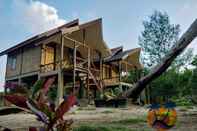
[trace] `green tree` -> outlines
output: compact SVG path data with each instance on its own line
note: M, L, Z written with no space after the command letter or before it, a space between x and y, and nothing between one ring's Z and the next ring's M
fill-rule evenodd
M179 98L182 97L192 96L191 95L191 87L189 83L190 83L191 75L192 77L192 70L190 69L186 69L180 72L177 72L178 76L176 77L178 78L177 81L174 81L174 84L175 82L177 87Z
M177 84L178 76L177 72L175 70L171 69L172 70L169 70L160 76L160 77L155 80L150 84L151 90L151 96L153 99L158 98L169 98L173 96L177 96L178 98L178 92L176 84Z
M161 62L164 56L169 52L171 48L176 46L176 43L178 39L180 30L180 26L179 25L171 24L170 21L168 14L164 12L164 13L158 11L154 11L154 12L151 16L150 15L148 20L143 21L144 30L139 38L139 45L142 47L143 51L142 60L147 68L149 69L153 66ZM192 90L188 90L188 83L190 79L192 73L191 71L187 69L188 65L191 63L193 54L193 50L191 49L187 49L181 56L177 57L175 61L173 62L171 66L165 73L149 84L150 89L151 87L151 92L153 97L159 97L168 98L172 96L179 97L186 95L187 95L192 92L190 91ZM180 69L184 69L185 70L180 70ZM185 68L180 68L183 67Z
M139 38L139 44L143 50L142 60L145 65L146 66L151 67L161 62L164 56L169 52L172 47L176 46L175 43L177 42L179 35L180 30L180 26L179 25L171 24L170 21L169 17L167 13L163 13L159 11L154 11L154 12L151 16L150 15L148 20L143 21L144 30ZM175 66L178 70L181 66L185 66L189 64L187 63L191 63L192 57L193 56L192 49L190 49L186 51L179 57L173 62L172 67Z
M195 68L194 67L193 72L189 86L191 87L192 97L194 102L197 103L197 54L193 59L192 64Z
M166 98L174 98L174 99L191 96L191 90L190 79L192 75L192 71L188 69L183 70L185 71L180 72L175 69L171 68L173 69L170 69L155 80L150 84L151 88L151 95L153 99L158 98L165 98L166 101Z
M197 67L197 54L193 59L192 64L193 66Z
M169 68L173 63L178 56L180 56L180 55L197 36L197 18L186 31L174 44L174 45L162 59L161 62L155 65L154 68L151 69L149 73L138 80L133 86L133 88L128 89L126 92L122 93L122 97L129 97L133 98L133 101L137 100L140 94L147 86L149 84L155 80L169 69L173 69L171 68ZM153 65L155 64L150 63ZM153 61L151 60L150 60L148 61ZM145 57L147 57L146 55ZM179 71L181 71L180 69ZM153 31L154 33L154 30Z
M143 51L143 62L149 67L150 67L157 64L158 63L160 63L162 58L168 53L172 46L174 46L175 43L178 39L179 34L180 30L180 26L178 25L171 24L170 21L169 17L167 13L163 13L159 11L154 11L154 12L151 16L150 15L148 20L143 21L144 30L139 38L139 45L142 47Z

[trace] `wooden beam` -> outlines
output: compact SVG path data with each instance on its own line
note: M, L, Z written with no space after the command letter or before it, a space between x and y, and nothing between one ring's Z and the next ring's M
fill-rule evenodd
M47 73L40 73L40 77L45 77L54 75L58 75L59 70L54 70L56 71L45 72Z
M75 92L76 78L76 57L77 49L76 44L74 41L74 45L73 58L73 91L74 95L76 92Z
M121 77L122 69L122 64L120 60L119 63L119 81L121 81Z
M127 64L129 66L133 67L135 65L128 63L130 62L122 61L122 63Z
M102 65L103 63L102 62L103 60L100 54L100 80L102 80L102 78L103 74L102 76L103 72Z
M62 35L61 36L61 55L60 68L58 72L58 86L57 95L58 93L57 98L58 98L57 101L57 105L59 105L62 101L63 97L64 93L63 95L64 90L63 92L64 88L63 90L64 86L64 81L62 69L62 65L64 54L64 39Z
M95 50L94 49L87 45L85 44L87 43L83 43L74 39L71 38L66 35L63 35L64 38L73 42L77 45L75 46L82 46L88 48L86 49L90 48L91 50Z
M64 86L64 83L63 72L60 72L59 70L58 75L58 91L57 92L58 96L57 105L61 104L63 98L64 92L63 94L64 90L63 92L64 88L63 90Z
M128 63L129 62L125 63L126 69L126 74L128 71Z
M88 99L90 102L90 93L89 80L90 78L88 77L90 77L88 72L87 77L87 87ZM90 57L90 52L91 54L90 49L89 47L88 49L88 71L90 71L90 63L91 65Z
M87 30L83 29L83 43L85 46L86 38L85 40L86 36L86 31Z
M20 68L20 76L22 74L23 64L23 46L20 51L21 55L21 59Z
M60 63L60 71L62 71L62 66L64 58L64 39L62 33L61 36L61 50L60 54L61 52L60 60L61 58Z
M83 46L87 48L91 48L89 46L83 43L73 39L67 36L64 36L64 38L69 39L67 40L73 41L75 45Z

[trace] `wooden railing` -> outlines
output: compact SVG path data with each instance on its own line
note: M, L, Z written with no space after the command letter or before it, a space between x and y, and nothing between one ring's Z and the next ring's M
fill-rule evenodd
M88 59L83 58L79 57L76 57L76 67L87 69L88 67Z
M89 74L97 88L101 93L102 91L102 87L103 89L104 85L101 79L100 78L100 70L94 68L90 68L88 71Z
M111 85L121 82L119 76L114 76L116 77L105 78L102 80L105 85Z
M40 70L41 68L41 73L44 73L56 70L57 66L57 63L47 63L49 64L41 65Z
M40 66L41 73L44 73L57 70L61 68L60 67L61 61L55 61L57 62L50 63L43 65ZM65 69L72 67L72 64L68 63L68 60L63 60L62 63L62 68Z
M116 84L120 82L129 83L127 84L132 84L132 83L127 81L127 76L123 76L125 77L121 76L121 80L119 76L115 76L113 77L107 78L103 78L102 80L105 85L111 85Z
M41 70L41 73L44 73L57 70L60 68L61 61L58 61L54 62L46 64L40 66ZM88 67L88 60L80 57L76 57L76 67L83 68L83 69L87 69ZM62 67L63 69L67 69L73 67L73 62L74 64L73 59L73 57L71 57L72 61L70 63L69 60L66 59L62 61Z

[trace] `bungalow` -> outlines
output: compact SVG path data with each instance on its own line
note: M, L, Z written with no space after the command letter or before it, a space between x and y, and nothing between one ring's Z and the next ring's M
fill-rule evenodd
M0 53L0 56L7 55L7 59L6 74L5 78L6 82L13 82L26 83L30 88L36 80L56 76L55 84L57 88L58 100L59 102L63 97L64 95L74 91L77 92L78 97L83 98L88 98L92 97L96 98L98 93L106 90L104 89L116 87L127 89L132 87L132 84L125 82L123 78L127 75L130 70L141 69L142 67L139 61L140 52L140 48L133 49L124 51L123 47L119 47L111 49L106 44L103 39L102 32L102 19L98 19L93 21L82 24L79 24L79 20L77 19L54 29L48 31L35 36L16 45ZM7 91L5 89L5 94Z

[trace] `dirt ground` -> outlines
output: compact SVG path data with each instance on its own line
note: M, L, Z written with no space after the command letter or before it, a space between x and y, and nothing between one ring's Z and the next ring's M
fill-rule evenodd
M146 120L146 114L148 110L148 109L144 107L135 106L131 106L127 108L116 109L112 108L96 108L92 107L80 108L73 113L70 113L66 115L65 116L66 119L73 119L74 121L74 127L85 124L86 125L93 125L91 124L100 125L105 125L112 122L116 121L132 119L142 119ZM35 119L37 118L31 114L27 114L21 113L19 114L13 114L4 116L0 116L0 126L3 127L8 127L15 130L19 131L23 131L27 130L27 128L31 126L38 127L43 125ZM197 131L197 107L180 107L176 109L178 113L178 120L176 126L170 131ZM150 128L145 121L138 121L140 122L131 123L127 123L127 128L138 131L152 131L154 130Z

